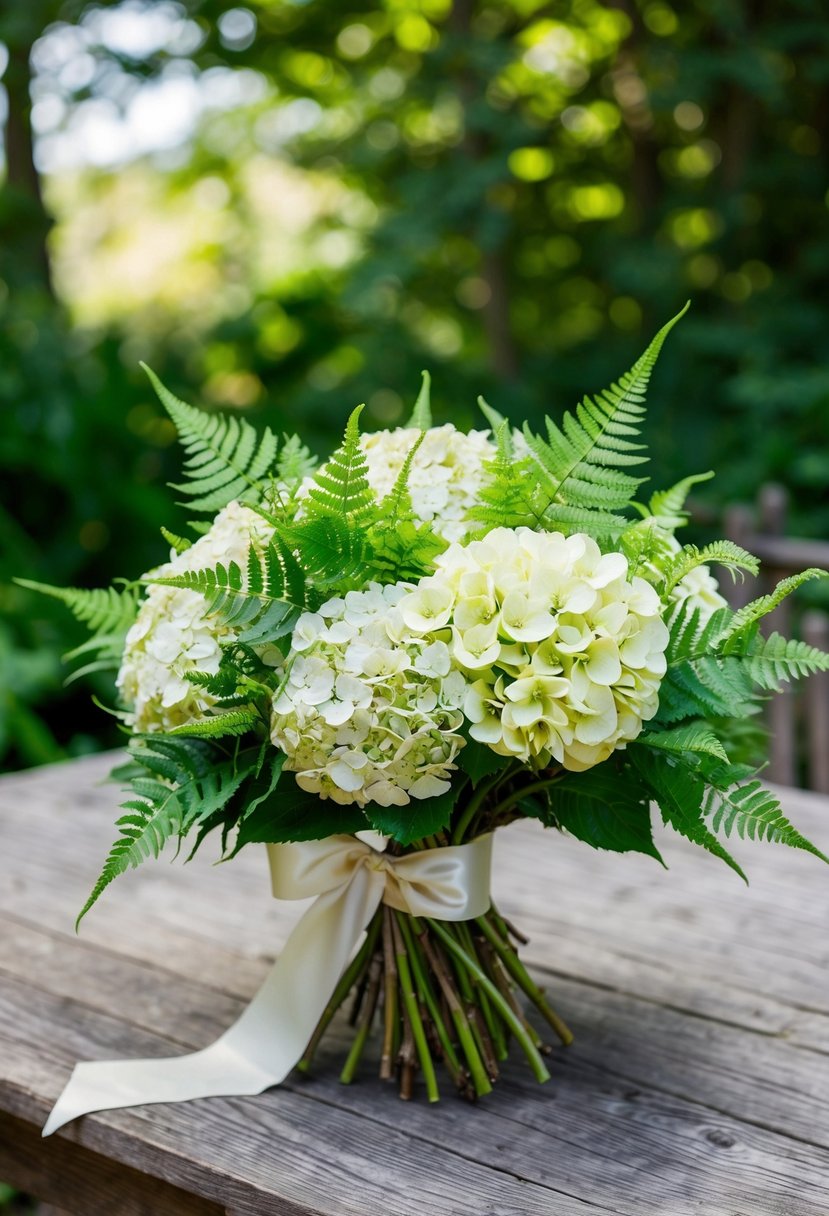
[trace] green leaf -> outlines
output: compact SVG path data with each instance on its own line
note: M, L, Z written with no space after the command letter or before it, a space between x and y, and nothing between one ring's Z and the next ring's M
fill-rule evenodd
M552 811L560 826L579 839L597 848L618 852L632 851L647 854L664 864L652 838L650 809L647 798L638 781L626 779L613 764L607 770L603 764L584 773L567 776L553 787L550 794Z
M687 523L688 515L685 506L689 494L694 486L709 480L715 476L713 470L701 474L691 475L681 480L666 490L654 492L650 497L646 513L659 527L671 532Z
M350 527L363 526L375 517L377 505L375 497L369 485L367 460L360 444L359 418L365 406L360 405L349 416L342 444L325 464L317 470L305 500L305 516L310 521L323 520L326 524L332 515L347 522Z
M362 810L354 806L343 806L301 789L294 779L283 778L274 794L264 800L240 823L238 835L231 855L235 856L241 848L250 843L274 843L320 839L333 834L348 834L367 829L369 825Z
M455 781L445 793L435 797L421 800L411 799L408 805L385 807L370 802L366 807L365 813L373 828L404 845L411 844L448 827L462 783Z
M680 754L685 752L707 754L728 762L728 756L721 742L706 723L693 722L673 729L660 731L650 731L641 735L631 747L643 746Z
M686 545L676 556L665 571L664 576L663 598L668 597L677 584L695 569L702 565L714 562L724 566L729 569L733 577L738 570L745 570L755 575L759 572L759 560L746 550L728 540L720 540L706 545L701 549L694 545Z
M568 530L580 528L599 534L621 530L625 525L624 517L616 514L627 507L641 480L622 470L626 467L644 462L643 447L637 440L645 413L645 395L650 377L667 334L688 309L687 303L685 308L660 330L633 368L608 389L593 398L585 397L574 413L566 412L560 426L546 418L547 439L537 436L525 425L525 439L539 468L550 503L544 519Z
M493 436L497 435L501 428L507 420L504 416L487 403L483 396L477 397L477 403L487 422L492 432Z
M744 872L704 823L704 813L706 789L704 780L697 772L685 766L677 759L660 756L651 751L645 755L633 749L629 754L645 787L651 790L665 822L690 841L701 846L722 860L747 882Z
M278 442L272 431L267 427L261 436L244 418L207 413L183 402L170 393L151 369L142 364L161 402L175 425L186 454L184 469L187 481L172 486L185 496L189 509L214 513L234 500L245 501L262 498L277 454Z
M432 420L430 396L430 387L431 379L428 371L423 370L421 387L411 416L406 426L410 428L417 428L424 432L432 427Z
M746 639L754 637L759 621L770 613L789 595L805 583L816 579L829 577L829 572L818 568L810 568L802 572L782 580L772 593L759 597L735 613L727 626L719 635L718 643L722 653L727 654L740 650Z
M470 518L485 525L485 530L497 527L539 526L546 501L540 490L540 476L534 461L527 457L516 459L509 422L503 421L496 433L497 449L495 455L485 466L485 478L478 495L478 502L470 512Z
M162 536L176 553L180 554L192 547L192 541L178 536L162 525L160 529Z
M727 837L735 830L741 838L779 843L808 852L829 864L829 858L795 829L784 815L777 798L756 779L726 791L710 789L706 801L706 814L710 815L712 828Z
M262 726L262 719L257 710L240 708L188 723L174 728L167 733L171 736L180 736L208 738L217 738L243 735Z
M367 564L366 549L366 529L362 527L353 527L341 516L331 514L324 518L314 518L301 521L291 528L282 529L280 534L289 547L302 555L303 566L309 577L318 587L327 587L334 583L348 584L351 579L358 583L363 582L363 572Z
M134 796L121 805L130 813L116 821L121 833L111 849L98 880L77 919L77 925L112 881L129 868L150 857L157 858L169 840L183 836L189 828L226 806L248 774L236 760L226 759L216 763L214 750L205 741L159 736L137 736L131 747L131 758L143 775L131 775L130 784Z
M500 756L489 747L473 739L467 739L466 745L459 753L456 761L459 768L469 776L473 787L477 786L483 779L504 768L508 762L507 758Z
M757 636L751 643L745 658L745 669L753 682L770 691L778 691L782 681L805 676L816 672L829 670L829 654L800 640L786 638L775 632L767 639Z
M224 622L238 631L239 641L250 644L274 640L291 632L301 610L309 606L312 602L303 571L290 548L277 533L262 551L252 545L249 549L245 575L237 563L231 562L226 566L220 563L215 567L165 576L148 576L144 581L152 584L175 587L197 592L205 598L207 616L219 616Z
M97 659L72 674L72 681L92 671L117 669L122 657L126 633L134 622L138 611L138 593L134 587L97 589L61 588L22 578L14 578L14 582L23 587L62 602L72 613L94 636L82 645L68 652L63 658L68 662L88 654L95 654Z

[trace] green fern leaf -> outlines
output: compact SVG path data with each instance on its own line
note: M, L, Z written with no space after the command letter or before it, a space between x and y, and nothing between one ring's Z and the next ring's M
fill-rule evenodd
M95 659L74 672L69 678L70 682L92 672L113 670L119 666L123 652L125 635L134 622L138 611L138 592L134 587L97 589L61 588L22 578L15 578L14 582L23 587L62 602L72 613L94 636L83 644L64 654L64 661L71 662L83 656L94 655Z
M744 646L746 639L754 637L761 619L769 614L789 595L805 583L815 579L829 577L829 572L818 568L810 568L802 572L784 579L780 582L772 593L759 597L735 613L726 628L721 632L718 641L722 653L726 654L738 651Z
M245 419L217 414L209 414L183 402L170 393L151 369L142 364L161 402L175 425L187 455L184 466L187 482L172 486L186 497L188 506L193 510L214 513L234 500L246 501L262 499L277 454L278 442L272 431L266 427L261 437Z
M111 849L98 879L76 922L76 927L104 891L116 877L150 857L157 858L170 840L184 835L189 828L227 805L248 775L248 769L232 759L216 760L215 751L206 741L165 736L141 736L134 741L130 753L133 763L150 776L132 776L130 782L134 796L121 805L129 813L116 821L121 833Z
M745 657L744 667L752 681L767 690L778 691L782 682L829 669L829 654L798 640L785 638L775 632L767 639L758 636L750 644L750 648Z
M250 708L240 708L175 727L167 733L172 736L183 736L195 738L218 738L243 735L262 726L262 719L257 710Z
M507 419L490 405L481 395L477 399L477 403L486 420L488 423L493 435L496 436Z
M729 540L720 540L706 545L701 549L694 545L685 545L664 572L663 598L669 596L679 582L699 566L714 562L724 566L736 577L736 572L744 570L754 575L759 572L759 561L755 556Z
M479 493L479 501L470 513L470 519L483 524L486 531L494 527L539 527L545 503L543 499L539 502L539 477L534 461L527 456L516 460L510 425L505 419L500 424L496 433L497 450L494 456L485 466L485 478Z
M710 816L713 830L722 832L726 839L735 830L741 838L782 844L808 852L829 864L829 858L794 828L783 813L777 798L756 779L726 791L710 789L706 800L705 813Z
M163 537L175 552L176 554L180 554L192 547L192 541L178 536L162 525L160 530Z
M253 546L249 548L246 577L237 563L219 564L215 567L166 576L148 576L144 581L151 584L169 586L197 592L205 598L207 616L219 615L224 622L239 631L238 638L241 642L252 644L278 639L292 630L300 611L316 603L306 583L304 573L290 549L277 534L262 552Z
M626 467L644 462L643 447L637 441L645 412L645 394L652 371L666 336L688 308L687 304L680 314L662 328L632 369L608 389L593 398L585 397L573 414L566 412L560 427L550 419L546 419L547 439L537 436L525 425L525 438L539 469L552 505L551 517L555 523L567 522L557 507L564 506L583 512L597 511L610 516L627 507L641 480L622 471ZM618 530L625 525L614 520L612 526Z
M364 407L359 405L350 415L342 444L326 463L317 470L305 501L305 515L308 520L324 519L327 523L332 515L345 520L353 527L364 526L376 517L377 503L369 484L367 460L360 444L359 418Z
M651 495L647 508L639 507L643 515L653 519L659 527L671 532L687 523L688 515L685 505L689 494L693 487L714 477L713 470L701 474L690 475L664 491L658 491Z
M430 429L433 425L432 420L430 393L431 378L428 371L423 370L421 387L410 418L406 425L410 428L416 428L424 432Z
M335 583L347 584L353 581L362 582L361 574L370 560L366 553L366 529L353 527L340 515L328 514L324 517L304 520L282 532L283 539L294 551L302 555L303 567L316 587L325 587Z
M694 753L710 755L727 762L728 757L722 743L706 723L692 722L674 729L659 731L650 731L640 735L632 747L645 746L677 754Z
M314 472L318 464L318 460L296 434L285 437L277 459L273 476L277 482L283 484L292 492L301 483L303 479Z
M706 788L704 781L697 772L683 765L678 759L664 757L650 752L646 755L632 751L631 758L639 773L640 777L653 794L665 823L692 842L699 845L722 860L747 882L744 872L704 823L704 813Z

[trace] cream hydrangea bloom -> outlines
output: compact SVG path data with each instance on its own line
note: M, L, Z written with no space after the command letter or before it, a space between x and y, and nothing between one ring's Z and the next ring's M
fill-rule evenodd
M406 588L400 585L381 586L372 582L365 591L351 591L322 605L317 613L302 614L292 635L292 658L281 689L274 697L271 738L289 756L285 767L295 772L299 787L342 804L403 805L447 791L455 758L464 741L459 733L466 682L460 673L452 670L448 645L408 631L396 607Z
M213 674L218 670L222 643L234 637L233 630L205 614L206 601L198 592L162 586L151 586L127 637L116 687L129 711L129 722L136 732L166 731L206 716L214 700L184 677L187 671L197 670ZM234 501L219 513L208 532L181 554L172 553L170 561L152 572L165 577L234 562L244 564L251 540L267 542L272 530L258 514Z
M496 449L487 431L462 432L449 424L428 429L414 457L408 484L415 514L422 521L431 523L437 534L449 542L463 539L473 526L466 522L469 511L479 501L479 493L485 477L484 464L494 457ZM414 427L361 435L361 445L367 458L369 483L380 500L390 492L408 454L421 432Z
M638 576L628 581L627 559L620 552L602 554L595 542L584 534L538 533L526 528L496 528L481 541L452 546L436 560L436 572L399 601L399 611L405 626L415 633L446 635L453 662L466 672L470 682L463 709L471 724L470 735L502 755L547 763L552 758L576 772L594 766L636 736L657 710L659 685L666 669L665 652L669 636L656 590Z

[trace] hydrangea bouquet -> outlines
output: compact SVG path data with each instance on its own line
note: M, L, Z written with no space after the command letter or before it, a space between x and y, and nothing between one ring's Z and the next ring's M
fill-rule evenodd
M115 772L131 786L117 838L82 916L117 875L187 836L194 852L214 832L225 858L249 844L364 839L389 858L441 856L525 816L600 848L660 856L652 835L651 802L667 825L743 874L722 841L732 833L821 853L792 827L746 757L746 720L785 679L829 668L829 657L802 643L759 633L759 623L791 590L824 572L808 569L736 612L727 607L708 566L756 574L757 559L728 540L698 548L675 540L689 490L708 473L641 499L639 469L646 459L640 437L646 386L672 320L620 381L536 434L480 402L488 431L432 425L427 374L407 427L361 435L358 408L348 420L342 445L319 467L298 439L257 434L244 419L204 413L176 399L149 373L186 449L185 479L175 488L191 510L213 520L194 524L195 542L166 533L171 558L136 582L106 592L38 588L60 597L92 630L90 666L118 666L119 714L131 734L129 761ZM526 1014L533 1006L563 1044L571 1035L519 960L519 934L487 899L477 915L463 920L414 915L405 900L383 899L327 996L317 1024L304 1027L301 1069L306 1069L336 1010L355 992L344 1081L353 1078L375 1019L380 1022L380 1077L397 1078L402 1097L410 1096L418 1069L430 1100L438 1098L437 1063L467 1098L488 1092L514 1040L539 1080L547 1078L544 1037Z

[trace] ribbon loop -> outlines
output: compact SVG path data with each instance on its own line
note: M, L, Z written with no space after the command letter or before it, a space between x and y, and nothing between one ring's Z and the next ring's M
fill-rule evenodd
M283 1081L300 1058L344 969L381 901L412 915L456 922L477 917L488 910L492 838L489 834L463 845L424 850L396 858L353 836L339 835L322 840L268 845L273 895L284 900L318 897L300 919L258 993L236 1021L213 1045L193 1054L170 1058L78 1063L42 1130L45 1137L76 1117L92 1111L211 1096L255 1094Z

